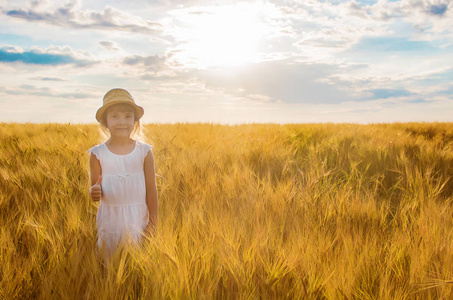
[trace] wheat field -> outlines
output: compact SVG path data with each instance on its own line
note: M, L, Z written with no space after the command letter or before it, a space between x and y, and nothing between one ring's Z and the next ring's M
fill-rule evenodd
M147 141L154 146L159 200L159 221L157 233L137 247L123 245L108 266L97 254L95 220L98 205L89 199L89 160L85 150L101 142L97 125L0 123L0 299L354 299L453 299L453 123L337 124L260 124L238 125L194 124L148 124L144 126Z

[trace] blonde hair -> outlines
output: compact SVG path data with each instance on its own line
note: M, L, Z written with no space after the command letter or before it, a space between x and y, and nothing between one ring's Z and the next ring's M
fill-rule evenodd
M122 111L129 112L134 112L134 128L131 134L131 138L138 141L147 142L147 140L144 134L144 128L141 124L139 119L138 114L134 107L128 104L124 103L119 103L111 106L106 109L101 118L100 123L100 130L101 138L103 142L110 138L110 133L107 126L107 113L114 107L120 108Z

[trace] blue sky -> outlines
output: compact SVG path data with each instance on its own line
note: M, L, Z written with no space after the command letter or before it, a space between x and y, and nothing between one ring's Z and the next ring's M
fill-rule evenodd
M104 95L109 89L119 87L127 89L145 110L143 122L210 122L226 124L261 122L287 123L324 122L343 122L366 123L421 121L453 121L453 2L446 0L384 0L230 1L161 0L105 1L0 0L0 122L54 122L91 123Z

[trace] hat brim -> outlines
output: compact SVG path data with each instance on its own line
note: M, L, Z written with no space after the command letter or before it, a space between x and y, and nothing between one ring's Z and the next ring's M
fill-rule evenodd
M100 124L105 110L107 109L111 106L116 104L120 104L122 103L130 105L135 108L139 120L143 116L144 112L144 109L141 107L129 101L118 100L116 101L112 101L104 105L96 111L96 119Z

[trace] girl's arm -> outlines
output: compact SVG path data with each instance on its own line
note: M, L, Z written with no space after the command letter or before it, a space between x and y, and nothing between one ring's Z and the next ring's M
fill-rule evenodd
M90 165L91 181L90 194L91 198L95 201L99 201L101 197L102 193L101 185L102 179L101 175L102 173L100 163L96 156L92 153L91 152L90 159Z
M154 160L153 155L151 149L145 158L144 164L144 168L146 188L146 200L149 213L149 223L148 228L155 230L157 226L158 216L158 197L156 184L155 173Z

